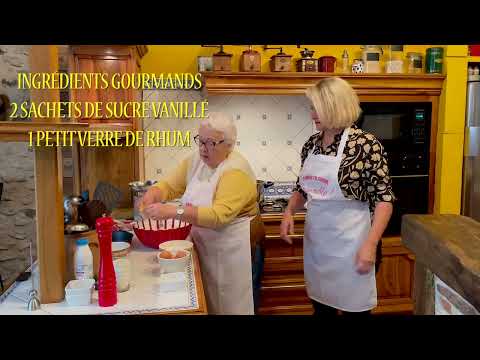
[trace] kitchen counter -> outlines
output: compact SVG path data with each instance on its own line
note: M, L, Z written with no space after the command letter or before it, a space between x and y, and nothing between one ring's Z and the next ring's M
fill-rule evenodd
M132 244L132 250L128 256L131 263L132 271L130 290L118 294L118 302L115 306L103 308L98 306L98 291L94 292L91 305L71 307L64 301L59 303L43 304L40 310L32 312L27 311L28 294L31 288L31 280L23 282L18 282L5 292L0 301L0 314L37 315L73 315L116 314L120 315L137 314L156 314L160 315L175 314L207 314L206 305L197 253L193 251L191 261L185 272L187 280L184 287L175 292L163 292L159 273L160 269L155 257L157 252L144 246L134 237ZM38 284L38 268L34 266L34 272L35 283Z
M439 313L438 308L439 302L446 304L447 312L455 314L454 308L465 314L480 314L480 223L468 217L457 215L405 215L402 224L402 239L405 245L414 252L418 265L415 271L416 314L428 314Z

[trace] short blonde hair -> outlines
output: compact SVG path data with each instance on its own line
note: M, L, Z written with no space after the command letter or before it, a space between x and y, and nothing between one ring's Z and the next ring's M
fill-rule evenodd
M306 94L312 103L314 108L318 115L319 119L326 128L332 129L347 128L353 125L357 120L361 114L361 110L358 97L355 91L347 81L337 77L332 77L321 80L315 85L308 88Z
M237 136L237 129L232 117L230 115L220 112L210 112L207 118L200 122L200 127L204 127L212 129L223 133L225 142L233 148L236 142Z

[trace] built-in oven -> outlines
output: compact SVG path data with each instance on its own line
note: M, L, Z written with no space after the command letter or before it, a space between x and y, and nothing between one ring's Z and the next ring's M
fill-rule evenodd
M385 232L386 236L400 235L401 225L401 219L404 214L423 214L428 213L429 197L429 157L431 118L432 109L430 103L404 102L399 103L365 102L360 105L363 111L357 125L364 130L373 134L381 141L387 153L388 163L392 180L392 187L397 200L394 205L393 215Z

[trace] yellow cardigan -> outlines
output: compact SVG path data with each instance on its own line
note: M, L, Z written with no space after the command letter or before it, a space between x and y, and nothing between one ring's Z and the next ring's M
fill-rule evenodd
M225 161L233 162L237 165L225 170L220 177L211 207L198 207L198 225L203 227L212 228L219 228L230 223L237 217L252 216L259 214L259 209L257 201L257 196L256 183L252 178L252 173L247 161L238 153L233 151ZM196 169L199 161L202 161L195 152L183 160L175 170L162 180L155 185L162 190L163 197L162 201L169 201L181 197L185 191L188 183L193 175L193 169ZM215 170L205 167L204 171L200 174L200 178L207 178L213 175Z

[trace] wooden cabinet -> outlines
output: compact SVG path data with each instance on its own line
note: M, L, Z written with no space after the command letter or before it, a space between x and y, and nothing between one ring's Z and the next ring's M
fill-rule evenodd
M144 178L143 147L81 147L77 145L73 152L74 161L78 164L74 169L74 179L80 179L74 183L73 189L77 194L85 190L89 190L91 198L99 181L107 182L121 190L123 195L118 207L132 207L130 191L127 183ZM134 74L140 72L140 59L146 52L146 46L123 45L107 46L102 45L94 46L71 46L69 61L69 73L86 73L105 74L105 78L111 86L111 80L114 75L114 82L121 81L123 74ZM86 89L73 89L70 93L70 101L88 103L102 102L104 106L97 116L82 116L75 120L89 123L92 130L129 131L142 130L142 120L135 118L108 118L104 107L108 102L125 103L141 100L141 89L136 89L124 82L125 88L114 88L110 86L106 87L103 81L99 80L99 86Z
M300 213L295 216L295 234L292 246L280 239L279 230L282 215L272 214L266 214L262 216L264 222L266 235L265 244L265 252L264 275L262 281L261 293L260 314L311 314L313 310L305 289L303 270L303 239L305 215ZM413 309L413 286L414 256L402 245L399 237L392 237L382 239L382 263L377 274L378 306L373 312L378 314L393 313L411 313Z
M108 46L101 45L97 46L72 46L70 58L70 72L75 73L85 73L106 74L104 80L108 81L109 86L105 86L104 82L99 79L99 86L86 89L75 89L71 91L71 101L86 102L101 102L105 104L108 102L121 102L138 101L141 96L141 89L134 89L131 82L127 80L123 83L124 87L110 86L113 84L121 84L122 74L134 74L140 72L140 59L146 51L145 47L139 46ZM97 122L108 123L131 123L132 127L136 119L128 118L114 118L106 119L106 113L103 108L99 117L91 116L87 117L83 116L77 121L87 121L91 123Z

